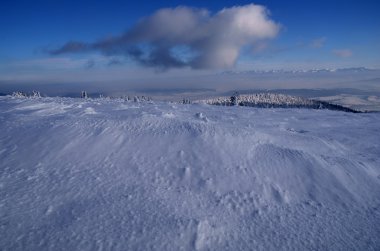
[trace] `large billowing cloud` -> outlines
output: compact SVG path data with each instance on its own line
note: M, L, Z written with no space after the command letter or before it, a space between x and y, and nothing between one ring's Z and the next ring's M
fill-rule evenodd
M212 15L207 10L184 7L161 9L150 16L142 19L126 33L91 43L77 42L72 41L55 50L49 52L54 55L66 53L74 53L92 51L99 51L108 56L118 56L123 55L133 59L143 65L165 69L169 68L190 67L194 69L221 68L232 67L236 62L243 47L248 46L252 47L276 36L279 31L280 26L270 19L268 11L264 6L251 4L249 5L226 8Z

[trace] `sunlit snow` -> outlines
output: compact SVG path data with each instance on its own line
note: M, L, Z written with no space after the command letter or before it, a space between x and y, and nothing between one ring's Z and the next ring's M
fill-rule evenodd
M380 250L380 113L356 114L337 111L302 109L264 109L248 107L226 107L201 104L180 104L160 102L137 102L114 99L28 98L0 97L0 250L284 250Z

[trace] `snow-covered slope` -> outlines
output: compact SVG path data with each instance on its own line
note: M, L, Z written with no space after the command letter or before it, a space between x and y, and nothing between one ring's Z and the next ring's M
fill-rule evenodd
M323 110L289 109L261 109L245 107L226 107L197 104L183 105L164 103L137 103L120 100L45 98L30 99L2 97L0 101L0 250L380 250L380 114L357 114Z

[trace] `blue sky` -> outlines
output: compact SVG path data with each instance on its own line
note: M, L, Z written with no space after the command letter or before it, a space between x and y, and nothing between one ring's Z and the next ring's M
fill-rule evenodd
M119 75L119 80L123 79L122 71L136 79L146 74L154 76L160 74L160 78L171 77L180 74L190 76L229 69L243 70L252 69L300 69L358 67L380 68L380 1L371 0L351 1L282 1L278 0L264 1L153 1L149 2L141 1L2 1L0 15L0 29L3 35L0 44L0 81L36 79L65 82L67 76L69 81L84 81L89 72L104 76L104 80L113 80L112 76ZM91 47L109 37L118 37L136 27L136 23L143 17L151 17L158 10L165 8L175 8L179 6L207 9L211 19L223 9L235 6L247 6L252 3L264 6L271 14L262 14L276 25L277 29L261 41L257 41L257 36L245 43L238 44L239 54L236 60L229 61L224 64L208 63L206 68L195 63L177 67L175 63L162 66L158 71L152 62L147 63L140 58L131 58L131 54L110 54L101 49L93 49L77 53L72 51L57 54L49 53L72 41L78 41ZM195 49L207 50L202 47L195 45ZM217 53L207 51L210 55ZM147 43L155 43L148 39ZM115 64L110 62L123 62Z

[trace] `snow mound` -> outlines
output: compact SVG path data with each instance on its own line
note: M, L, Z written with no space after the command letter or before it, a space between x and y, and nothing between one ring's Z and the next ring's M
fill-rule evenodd
M292 109L265 109L160 103L102 99L28 98L0 97L0 248L6 250L274 250L378 250L380 246L380 160L380 114L358 114L324 110Z
M90 107L87 107L84 111L85 114L97 114L97 113L94 108Z
M197 118L206 122L208 121L208 119L203 113L199 112L200 113L196 113L195 116Z

